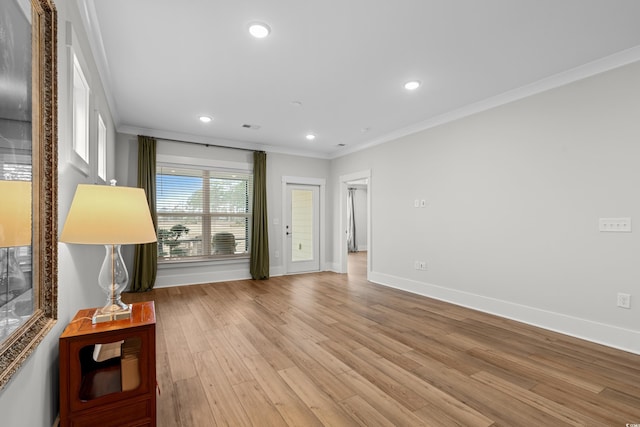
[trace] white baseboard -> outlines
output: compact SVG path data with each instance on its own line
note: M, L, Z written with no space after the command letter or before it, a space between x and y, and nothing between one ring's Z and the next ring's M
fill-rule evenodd
M251 275L248 268L240 268L231 270L219 270L208 272L200 272L196 273L186 271L189 269L182 269L175 273L168 273L165 269L156 279L154 288L162 288L191 285L251 279ZM270 277L282 276L282 266L270 267Z
M460 291L435 285L375 272L370 272L369 281L389 287L440 300L528 324L545 329L637 354L640 354L640 332L602 323L506 301Z

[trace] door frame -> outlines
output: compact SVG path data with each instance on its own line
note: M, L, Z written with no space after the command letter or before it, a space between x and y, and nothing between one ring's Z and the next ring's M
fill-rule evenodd
M285 221L285 213L288 209L287 202L287 185L291 184L296 185L309 185L319 187L319 255L319 265L320 271L326 271L325 258L326 236L326 180L323 178L316 178L287 176L282 176L282 210L283 222ZM286 235L286 230L283 223L281 229L281 235L283 262L282 261L283 270L283 274L290 274L287 270L287 262L285 258L287 251L285 248L287 242Z
M372 188L371 169L339 176L340 188L340 207L338 236L339 248L338 254L339 260L339 273L346 274L348 270L347 227L347 202L348 182L364 179L367 179L367 267L366 272L368 281L372 270L372 257L374 246L371 224L372 224L371 199Z

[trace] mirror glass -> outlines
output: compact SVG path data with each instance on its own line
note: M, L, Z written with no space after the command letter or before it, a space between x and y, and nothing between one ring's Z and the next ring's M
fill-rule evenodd
M32 231L31 211L32 151L32 87L31 10L30 3L10 0L0 2L0 73L0 158L0 192L2 199L0 231L0 340L4 340L26 322L33 313L33 291L31 231Z
M56 44L57 16L52 0L0 0L0 389L5 385L51 328L57 317L57 87L56 78L57 48Z

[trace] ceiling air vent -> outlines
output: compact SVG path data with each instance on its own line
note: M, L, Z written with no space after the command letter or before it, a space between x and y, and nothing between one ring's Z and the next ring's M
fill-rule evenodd
M248 129L256 130L260 129L260 127L259 125L243 124L242 127Z

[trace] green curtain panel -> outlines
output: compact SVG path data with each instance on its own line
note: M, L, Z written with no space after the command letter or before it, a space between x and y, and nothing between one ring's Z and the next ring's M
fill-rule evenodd
M254 280L261 280L269 278L269 259L268 236L267 202L266 187L266 153L256 151L254 154L254 171L253 175L254 183L252 224L251 247L250 270L251 275Z
M145 190L146 195L154 225L157 231L156 194L156 139L151 137L142 136L138 136L138 187ZM157 242L135 245L134 263L131 287L131 292L144 292L152 289L155 283L157 272Z

